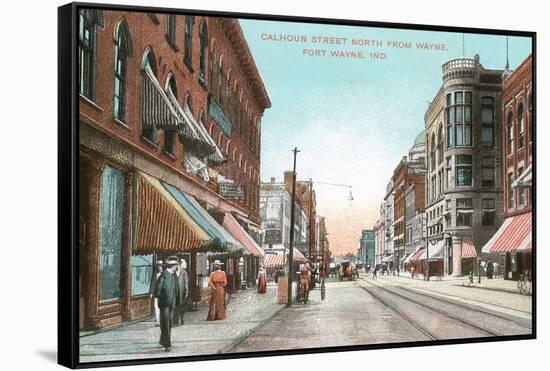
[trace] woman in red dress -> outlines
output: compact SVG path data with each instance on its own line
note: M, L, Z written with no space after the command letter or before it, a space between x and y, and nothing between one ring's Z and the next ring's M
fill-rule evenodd
M217 320L222 320L226 319L225 296L225 292L224 288L227 284L227 278L225 272L220 269L222 264L219 260L215 260L213 264L215 271L211 273L208 280L208 284L211 290L210 306L207 318L208 321Z
M266 293L266 286L267 284L266 273L263 266L260 266L258 274L258 293L262 293L260 294Z

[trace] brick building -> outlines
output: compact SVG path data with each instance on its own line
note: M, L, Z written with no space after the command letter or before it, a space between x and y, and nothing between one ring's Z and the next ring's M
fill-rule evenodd
M247 256L228 255L226 269L233 282L252 279L261 250L252 238L246 242L232 238L240 227L249 237L259 231L260 137L260 121L264 110L270 107L269 98L237 20L224 18L118 11L104 11L91 8L81 10L79 17L79 121L80 165L81 317L83 328L96 329L150 314L149 285L154 260L165 255L180 254L189 261L192 286L200 287L207 273L198 262L205 246L221 254L245 248ZM223 242L223 246L213 246L214 240ZM242 276L243 262L248 272Z
M501 139L504 156L502 172L504 193L503 206L505 221L499 229L483 248L483 252L491 253L494 260L498 261L503 267L503 271L505 279L516 279L526 271L532 271L532 173L533 137L532 56L528 56L513 73L507 69L504 74L504 81L502 89L502 116L504 120L504 126Z

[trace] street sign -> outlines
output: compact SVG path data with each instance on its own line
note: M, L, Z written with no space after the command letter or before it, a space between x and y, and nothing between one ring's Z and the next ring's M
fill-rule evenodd
M233 198L244 199L245 195L244 194L244 190L238 185L234 183L220 183L219 182L218 187L219 194L223 197Z

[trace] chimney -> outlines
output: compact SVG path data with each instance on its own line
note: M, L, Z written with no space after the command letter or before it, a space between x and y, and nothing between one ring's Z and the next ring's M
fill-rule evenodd
M286 186L290 188L292 187L293 173L292 171L285 171L284 174L284 182Z
M271 183L275 183L276 179L275 177L271 177L270 180Z

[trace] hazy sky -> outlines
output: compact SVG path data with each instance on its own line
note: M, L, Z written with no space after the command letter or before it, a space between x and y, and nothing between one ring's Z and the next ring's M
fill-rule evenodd
M272 107L266 111L262 120L262 135L261 172L262 182L274 177L280 182L284 170L292 170L292 148L298 147L297 175L299 179L352 185L354 200L351 204L347 201L348 191L344 188L316 185L318 213L326 217L331 249L336 255L356 251L362 228L370 228L378 218L380 204L385 192L385 187L400 159L406 155L416 136L424 128L424 112L442 84L441 66L446 61L463 55L463 34L456 33L418 31L282 22L241 20L241 26L270 96ZM504 68L506 61L506 36L465 34L464 53L469 58L479 53L481 64L486 68ZM530 38L509 37L509 57L511 69L515 67L531 53ZM290 42L263 40L267 35L305 35L308 42ZM336 50L363 51L365 59L332 57L329 53ZM332 45L313 43L314 36L347 38L346 44ZM418 42L445 44L447 50L419 50L414 46ZM359 46L351 44L351 39L380 40L384 46ZM302 49L326 49L325 56L305 56ZM387 45L388 41L412 42L412 48L396 48ZM369 52L386 53L386 60L369 59Z

